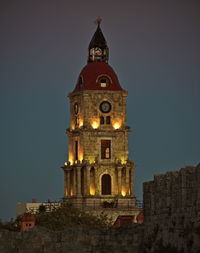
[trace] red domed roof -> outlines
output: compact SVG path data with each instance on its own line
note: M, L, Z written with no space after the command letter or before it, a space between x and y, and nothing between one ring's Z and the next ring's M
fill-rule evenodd
M86 65L82 70L79 76L78 81L75 88L73 92L76 92L84 90L107 90L116 91L123 90L120 85L118 78L111 66L104 62L91 62Z

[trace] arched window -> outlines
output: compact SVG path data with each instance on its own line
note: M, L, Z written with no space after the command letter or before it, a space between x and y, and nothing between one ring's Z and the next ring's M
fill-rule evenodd
M102 195L111 195L111 176L108 174L104 174L102 177L101 181L102 187Z
M101 88L105 88L109 87L109 86L112 82L111 78L109 77L111 76L105 75L102 75L98 76L98 77L96 81Z

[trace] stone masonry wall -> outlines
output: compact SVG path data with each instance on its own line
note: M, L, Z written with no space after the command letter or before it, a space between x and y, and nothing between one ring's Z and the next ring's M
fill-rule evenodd
M69 228L63 231L49 231L43 228L39 227L31 231L23 232L11 232L4 230L0 230L0 253L64 253L68 252L73 253L130 253L140 253L141 235L143 230L142 226L134 225L135 226L120 228L113 228L105 231L92 229L89 227L85 227L81 226Z
M195 167L186 167L178 171L170 172L160 175L155 175L153 181L143 183L143 189L144 215L146 231L145 236L146 236L145 241L149 240L150 245L161 240L166 244L170 244L177 248L182 252L196 252L196 248L200 250L200 171L200 164Z

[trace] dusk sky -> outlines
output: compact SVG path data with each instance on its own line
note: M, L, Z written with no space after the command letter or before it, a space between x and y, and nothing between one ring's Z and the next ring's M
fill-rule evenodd
M102 19L101 27L111 53L109 63L117 74L122 87L128 91L127 114L128 124L132 130L129 139L129 156L137 165L135 172L135 196L142 200L142 182L154 179L152 175L179 169L188 165L197 165L200 161L200 0L166 0L151 1L147 0L83 0L55 0L1 0L0 5L0 153L0 219L7 220L15 216L15 206L17 202L31 202L31 198L36 198L38 202L49 199L53 201L62 198L64 193L62 164L67 160L67 138L64 131L69 127L69 102L66 95L74 89L80 71L87 63L87 49L90 41L96 29L95 20L99 15Z

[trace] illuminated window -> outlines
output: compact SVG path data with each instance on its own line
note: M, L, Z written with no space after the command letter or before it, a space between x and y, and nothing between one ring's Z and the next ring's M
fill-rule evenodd
M109 86L111 82L112 82L110 77L105 75L106 76L103 75L99 77L98 76L97 83L101 86L99 87L105 88Z
M101 88L102 87L107 87L108 85L108 80L106 78L102 78L100 81Z
M110 124L110 116L107 116L106 119L106 124Z
M101 125L104 124L104 117L102 116L100 116L100 123Z
M110 159L111 157L111 140L101 140L101 159Z
M108 159L110 158L110 148L106 148L105 153L105 158Z

